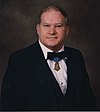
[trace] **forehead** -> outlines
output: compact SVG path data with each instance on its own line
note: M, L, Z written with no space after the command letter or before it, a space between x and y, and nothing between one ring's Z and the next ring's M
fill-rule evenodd
M44 21L42 20L46 21L44 20L49 21L55 21L53 20L57 21L61 21L65 19L65 18L60 11L52 10L52 9L44 12L43 13L41 16L41 20Z

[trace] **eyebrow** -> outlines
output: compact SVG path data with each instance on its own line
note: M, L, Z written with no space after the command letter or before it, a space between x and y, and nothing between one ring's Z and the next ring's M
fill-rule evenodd
M50 24L52 23L44 22L41 24ZM53 23L56 24L62 24L60 25L64 24L66 24L61 22L59 23Z

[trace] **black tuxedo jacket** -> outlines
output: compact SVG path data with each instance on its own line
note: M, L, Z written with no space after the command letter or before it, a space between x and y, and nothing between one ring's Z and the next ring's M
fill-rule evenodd
M9 61L7 71L4 77L2 85L1 94L1 109L4 110L95 110L95 97L94 97L90 87L89 80L86 70L83 58L81 54L78 50L72 48L66 47L65 48L66 57L67 57L66 63L68 68L68 86L67 91L65 96L62 94L57 82L52 73L43 55L43 53L40 47L38 42L36 42L36 43L28 47L23 49L16 52L11 55ZM59 105L62 104L63 106Z

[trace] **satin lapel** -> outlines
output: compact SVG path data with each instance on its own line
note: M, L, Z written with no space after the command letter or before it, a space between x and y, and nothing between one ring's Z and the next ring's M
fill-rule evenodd
M66 59L65 62L67 66L67 78L68 76L67 83L67 90L66 94L70 91L72 91L71 87L75 84L72 83L74 82L73 73L72 63L69 57L67 56L69 55L65 56L68 58Z
M56 102L53 91L52 84L52 75L53 75L45 59L43 55L43 53L40 47L38 41L35 45L34 50L37 52L33 54L34 60L32 63L33 63L32 65L34 69L33 68L33 73L35 73L35 74L38 78L41 85L42 87L43 85L46 90L48 97L48 98L52 98L50 99L51 101L51 103L54 109L56 109ZM34 61L35 61L35 65L34 66Z
M75 72L77 72L76 67L76 62L75 64L73 57L74 59L74 54L71 52L73 51L68 48L66 48L65 51L65 55L66 57L65 62L67 66L67 69L69 81L73 82L74 84L76 79L77 81L77 76L74 74L78 74Z

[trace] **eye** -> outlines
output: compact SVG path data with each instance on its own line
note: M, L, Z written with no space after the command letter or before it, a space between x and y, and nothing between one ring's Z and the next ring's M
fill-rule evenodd
M56 27L62 27L62 25L56 25Z
M45 27L50 27L50 25L46 24L42 25Z
M57 24L56 27L63 27L65 25L61 24Z

